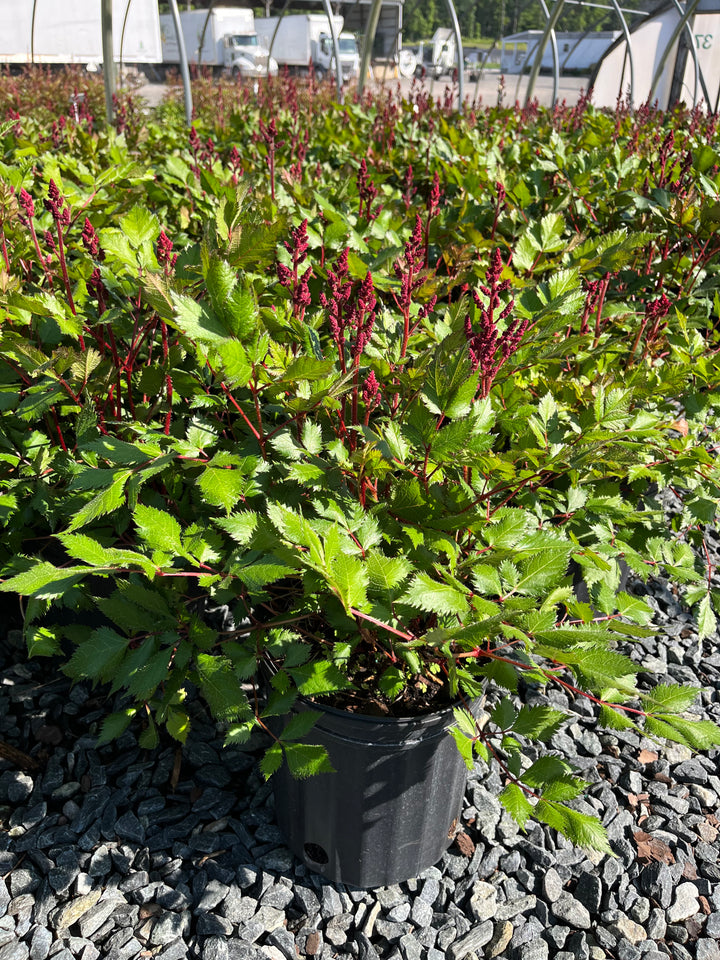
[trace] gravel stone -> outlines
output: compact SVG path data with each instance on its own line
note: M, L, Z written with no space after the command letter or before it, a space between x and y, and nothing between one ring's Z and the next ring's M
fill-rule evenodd
M560 899L563 893L564 886L563 882L555 868L551 867L545 873L542 884L544 899L549 903L553 903Z
M489 958L497 957L501 955L510 942L513 934L513 925L508 921L501 921L495 924L492 937L485 949L485 955Z
M647 934L644 928L624 914L620 913L617 919L609 925L609 929L612 934L619 939L623 938L635 945L647 939Z
M228 960L229 956L227 941L221 937L211 936L204 941L201 951L201 960Z
M448 954L448 960L464 960L468 955L480 950L492 940L494 928L492 920L486 920L475 927L466 935L462 939L458 940L449 947Z
M516 949L515 954L516 960L549 960L549 948L547 942L541 939L535 939L527 943L522 944Z
M29 954L29 946L25 943L15 941L0 948L0 960L28 960Z
M30 943L29 954L30 960L44 960L48 955L52 941L52 934L46 927L36 927L33 933Z
M556 918L574 927L581 929L589 929L591 925L591 920L590 915L586 907L579 901L568 894L564 894L560 898L551 905L551 909Z
M411 918L413 923L418 927L422 929L429 927L432 923L433 919L433 913L432 906L424 900L420 898L416 898L412 905Z
M189 910L180 914L169 912L163 912L154 923L150 935L150 942L155 946L166 946L172 943L179 937L185 937L189 931L191 916Z
M689 918L698 913L700 906L698 899L699 893L697 886L691 882L682 883L676 888L673 902L667 912L667 917L668 923L672 924Z
M695 949L696 960L720 960L720 947L716 940L704 938L696 940Z
M485 920L492 919L495 915L497 911L497 890L493 885L483 881L478 881L474 884L472 894L469 903L469 909L474 919L479 923Z
M101 895L101 890L95 890L86 895L76 898L59 908L54 923L54 927L59 933L68 928L78 921L82 917L97 903Z

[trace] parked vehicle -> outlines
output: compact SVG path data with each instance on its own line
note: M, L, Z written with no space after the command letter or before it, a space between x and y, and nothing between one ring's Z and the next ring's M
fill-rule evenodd
M0 5L0 63L86 64L91 69L97 69L103 60L100 4L95 0L66 0L61 4L48 0L36 0L33 17L33 3L4 3ZM126 63L160 63L162 58L157 0L113 0L113 22L125 27L114 31L114 59Z
M237 76L252 77L265 76L268 72L268 50L259 41L256 31L253 10L244 8L216 7L209 11L203 10L181 12L180 17L188 60L190 64L212 68L214 72L228 71ZM167 66L178 66L180 61L179 51L172 15L163 13L160 18L162 46L162 62ZM277 75L277 61L271 60L269 73Z
M328 18L323 14L304 14L278 17L257 18L255 23L258 36L280 66L284 66L295 72L305 72L312 68L319 79L327 72L336 70L332 36ZM333 19L336 32L339 36L340 56L343 80L349 80L358 76L360 65L357 41L353 34L342 31L344 18L336 15Z
M417 76L424 74L434 79L439 79L446 74L451 74L456 67L457 53L457 46L453 31L449 28L438 28L433 36L432 42L426 45L421 42L417 54L417 66L415 71Z

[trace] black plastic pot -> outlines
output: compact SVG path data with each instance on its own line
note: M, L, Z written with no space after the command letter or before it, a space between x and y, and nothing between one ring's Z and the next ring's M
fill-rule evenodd
M453 722L452 709L414 718L370 717L305 703L297 709L318 709L322 714L306 741L325 745L336 773L322 774L303 780L294 780L285 766L273 776L277 820L291 850L312 870L332 880L363 888L382 886L414 877L440 859L453 838L460 813L467 771L449 730Z

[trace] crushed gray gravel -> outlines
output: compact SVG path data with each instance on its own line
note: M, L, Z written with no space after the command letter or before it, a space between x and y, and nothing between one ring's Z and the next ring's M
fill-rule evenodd
M597 814L607 829L616 858L580 851L538 824L521 833L496 800L502 786L498 772L478 763L468 782L462 818L466 840L418 878L383 889L363 891L333 884L311 873L290 854L274 821L271 787L259 777L256 753L222 749L220 735L199 700L191 701L193 732L182 754L170 741L151 752L140 748L132 729L112 744L98 748L95 741L105 707L102 695L85 684L70 685L51 660L25 662L12 630L0 643L0 741L30 756L38 767L28 771L0 758L0 960L135 960L144 956L162 960L297 960L297 956L331 960L470 960L497 957L513 960L665 960L720 960L720 773L717 754L695 756L678 745L659 746L630 732L600 730L587 700L569 701L561 691L525 691L525 702L549 702L569 708L571 718L550 744L576 763L592 786L578 808ZM659 633L634 645L630 654L643 664L642 682L693 682L705 688L697 712L720 721L720 648L718 635L699 643L692 621L662 580L629 587L645 595L655 610ZM715 557L720 553L720 538L707 539Z

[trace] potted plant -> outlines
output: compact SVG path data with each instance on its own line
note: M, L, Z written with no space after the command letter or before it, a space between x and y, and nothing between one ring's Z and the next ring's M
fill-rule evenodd
M621 588L620 561L641 578L660 567L688 586L704 636L714 629L708 576L687 541L715 516L719 472L706 447L714 442L715 333L708 327L669 324L666 303L635 263L642 236L564 243L562 218L549 212L519 238L491 240L472 261L441 269L433 247L452 226L434 177L425 212L396 227L398 242L374 272L330 230L279 209L269 197L250 205L244 192L217 187L220 200L202 241L177 253L155 216L137 205L98 230L86 220L72 284L64 255L71 205L53 180L41 215L24 189L7 199L5 220L18 260L38 258L50 276L34 223L42 215L56 261L56 294L30 293L6 282L3 334L3 518L11 532L0 590L27 596L25 619L30 653L70 653L65 672L126 692L128 706L105 719L100 738L110 740L138 719L143 747L155 747L162 727L182 742L190 724L183 705L190 682L199 688L232 743L245 743L258 727L271 738L260 765L266 776L280 777L279 814L297 854L330 877L367 885L401 879L432 863L450 841L467 765L477 756L499 763L507 782L499 799L521 825L534 816L582 845L610 850L600 824L571 806L586 785L560 756L536 750L563 722L560 710L514 701L519 678L592 698L606 727L633 727L701 749L720 744L715 725L686 716L698 690L670 685L638 690L637 664L616 647L648 630L650 607ZM648 301L600 323L600 292L624 269ZM357 178L362 226L370 232L376 192L362 166ZM236 628L220 635L202 615L207 602L230 606ZM668 525L659 495L667 486L685 492L685 515ZM581 568L590 603L576 598L571 565ZM490 211L493 235L503 228L500 199ZM548 255L560 249L564 265L550 273ZM330 772L347 762L349 784Z

